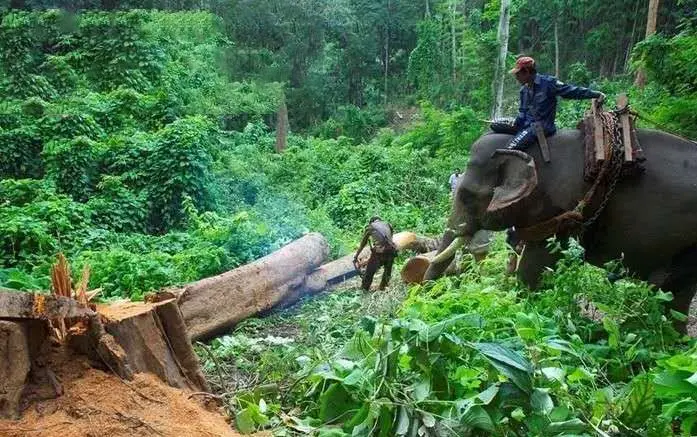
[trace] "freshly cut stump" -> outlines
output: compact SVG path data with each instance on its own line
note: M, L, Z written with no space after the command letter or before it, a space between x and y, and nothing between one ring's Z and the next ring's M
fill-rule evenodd
M98 313L105 319L104 328L125 351L130 369L136 373L153 373L173 387L184 388L200 391L208 391L208 387L194 352L180 311L175 298L155 303L133 302L120 302L97 306Z

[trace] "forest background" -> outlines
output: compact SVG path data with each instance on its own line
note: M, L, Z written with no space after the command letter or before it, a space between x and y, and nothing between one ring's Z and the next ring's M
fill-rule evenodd
M22 289L47 289L49 266L57 251L63 251L75 265L91 264L93 285L103 287L104 296L140 297L146 291L215 274L262 256L311 229L328 235L336 255L352 248L366 219L377 212L399 229L439 234L448 211L448 174L466 163L469 145L486 127L478 119L487 118L492 108L501 3L497 1L376 1L348 0L165 2L79 2L14 0L1 6L0 125L0 285ZM510 5L510 41L506 66L521 52L537 57L541 71L557 72L562 79L612 94L627 90L635 107L669 129L697 137L696 16L695 0L662 1L657 17L659 34L644 41L648 1L514 1ZM585 108L584 104L563 104L558 122L572 128ZM506 76L505 113L515 114L517 94L514 80ZM631 87L638 66L647 70L650 83L643 89ZM274 133L278 124L291 134L278 145ZM160 11L129 10L138 5Z
M93 2L11 0L0 3L0 286L24 290L47 290L55 253L64 252L76 270L91 265L90 288L101 287L101 298L141 298L148 291L217 274L267 254L310 230L327 235L335 257L353 249L368 218L378 213L398 229L436 235L442 231L450 204L448 174L465 166L471 143L487 128L483 122L500 103L503 114L516 114L517 86L496 64L511 65L518 54L534 55L541 70L614 96L627 91L634 108L662 129L696 138L697 130L697 0L647 0L459 0L296 0ZM396 320L360 319L355 295L338 295L309 307L305 344L294 348L273 336L261 338L256 321L210 344L219 359L286 387L283 396L260 396L252 384L227 400L241 430L284 425L326 436L379 435L433 434L435 428L464 427L453 434L579 435L589 430L663 436L670 430L690 436L697 410L697 349L674 332L661 307L671 297L633 280L608 283L605 274L582 263L580 248L571 246L543 294L529 296L502 273L506 249L496 251L481 271L472 271L458 280L443 279L433 289L412 291L401 308L379 315ZM557 116L560 127L574 127L589 103L564 101ZM600 324L578 313L577 296L596 303L606 314ZM494 102L496 77L503 78L504 100ZM508 44L501 39L502 17L510 19ZM654 17L657 33L646 38L647 21ZM352 345L372 347L373 353L362 357ZM525 393L519 404L506 403L513 394ZM203 359L206 369L216 374L213 360ZM641 70L646 80L634 85Z

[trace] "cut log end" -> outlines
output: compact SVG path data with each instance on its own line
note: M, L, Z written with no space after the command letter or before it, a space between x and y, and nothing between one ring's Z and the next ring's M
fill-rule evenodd
M420 255L411 258L407 261L402 269L401 274L402 280L407 284L417 284L423 282L425 274L430 264L430 260L428 256Z

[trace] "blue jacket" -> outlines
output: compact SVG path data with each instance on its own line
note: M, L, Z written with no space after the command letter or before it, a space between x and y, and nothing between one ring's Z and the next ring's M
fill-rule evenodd
M587 99L599 97L601 93L585 88L563 83L554 77L537 73L531 86L523 85L520 90L520 104L519 113L516 119L516 125L520 130L529 127L535 122L541 122L546 134L550 135L556 132L555 120L557 103L557 96L569 99Z

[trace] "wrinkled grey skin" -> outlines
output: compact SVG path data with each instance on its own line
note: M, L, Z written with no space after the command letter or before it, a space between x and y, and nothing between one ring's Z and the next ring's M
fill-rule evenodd
M624 263L634 274L674 294L673 308L687 315L697 282L697 145L669 134L651 130L640 130L637 136L647 158L644 175L620 181L610 201L593 228L586 233L583 243L588 261L597 265L624 256ZM535 160L537 184L531 192L520 196L520 186L531 177L523 159L515 156L491 155L496 149L505 148L511 136L499 134L485 134L473 145L470 162L457 188L447 229L438 252L443 251L459 233L467 242L478 229L503 230L511 226L522 228L548 219L564 211L573 209L590 186L583 179L584 148L580 130L563 130L548 139L552 162L547 164L541 159L538 145L531 146L527 151ZM530 287L535 287L545 266L553 266L557 258L547 251L545 242L528 244L520 264L519 275ZM425 280L439 278L451 260L433 263L426 273ZM493 198L518 201L494 211L486 211Z

